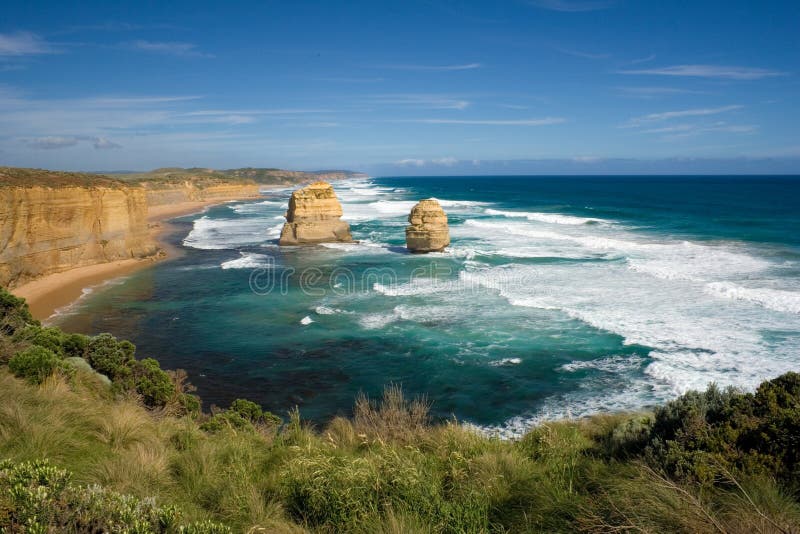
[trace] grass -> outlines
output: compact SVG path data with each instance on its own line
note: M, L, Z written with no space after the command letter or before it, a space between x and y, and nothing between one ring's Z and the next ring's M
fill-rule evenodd
M796 443L800 442L800 375L789 373L762 384L754 394L714 388L683 396L651 413L602 415L576 421L551 422L536 427L518 440L505 441L483 435L454 421L431 423L426 399L406 399L398 386L387 386L381 399L356 398L352 418L338 417L319 430L305 425L296 409L284 423L256 405L241 400L214 415L198 413L174 402L145 405L146 399L127 383L125 373L109 387L92 369L56 370L39 384L13 376L8 366L0 366L0 530L16 531L32 520L45 531L85 529L148 532L227 532L222 523L236 532L333 533L625 532L800 533ZM103 364L122 358L135 367L134 346L102 336L84 339L37 327L22 300L0 291L0 362L8 362L16 353L42 343L65 355L75 351ZM182 372L169 372L175 400L191 390Z
M406 401L398 387L389 387L380 402L357 399L354 419L336 419L318 433L305 426L295 413L279 432L226 430L211 434L201 431L196 420L149 411L134 400L98 400L92 375L80 371L71 383L55 375L38 387L21 381L0 370L0 457L19 462L48 458L54 465L73 471L76 483L99 485L118 492L177 506L188 520L216 520L243 532L566 532L578 530L589 532L798 532L800 505L770 479L741 478L733 473L722 487L709 489L673 480L641 462L624 462L605 456L601 439L622 417L546 424L536 428L519 441L502 441L482 436L455 423L430 425L423 401Z

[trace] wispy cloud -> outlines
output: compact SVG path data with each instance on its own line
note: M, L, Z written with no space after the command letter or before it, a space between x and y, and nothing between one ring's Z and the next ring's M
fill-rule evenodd
M539 8L553 11L566 12L583 12L610 9L616 3L610 0L602 1L604 0L530 0L530 4Z
M138 40L128 44L131 48L147 52L183 57L190 57L213 58L214 55L201 52L197 48L197 44L182 42L158 42L142 40Z
M707 94L707 92L702 91L671 87L649 86L643 87L620 87L619 90L628 95L643 98L652 98L662 96L685 94Z
M404 167L423 167L427 165L451 167L459 163L459 159L452 157L443 157L439 158L434 158L429 160L410 158L402 159L393 163L397 166Z
M98 150L113 149L119 149L123 146L108 139L103 137L97 137L93 142L93 147Z
M785 75L785 72L767 69L736 66L702 65L677 65L665 67L647 69L627 70L622 70L617 72L622 74L674 76L685 77L698 77L743 80L752 80Z
M20 56L58 53L56 49L44 39L35 33L23 31L12 33L0 33L0 56Z
M680 124L671 126L642 130L642 133L653 134L662 134L661 139L665 141L673 141L696 136L706 133L719 133L750 134L755 132L760 128L756 125L744 124L745 125L729 124L722 121L709 124Z
M469 119L438 119L434 118L428 119L413 119L403 120L399 122L409 122L427 124L448 124L471 125L506 126L539 126L559 124L566 122L566 118L554 117L547 117L536 119L514 119L510 120L500 119L487 119L483 120L477 119L473 120Z
M603 59L607 59L611 57L611 55L606 53L593 53L560 47L552 47L556 50L561 53L575 57L597 60Z
M633 118L624 126L629 127L637 127L645 124L679 118L694 117L715 115L744 108L742 105L729 105L713 108L702 108L654 113Z
M369 97L372 102L376 104L407 106L412 106L429 109L450 109L463 110L470 106L470 102L464 99L447 95L423 94L415 94L394 94L376 95Z
M409 166L418 167L423 167L427 162L423 159L406 158L395 162L395 165L406 167L411 167Z
M656 59L656 54L650 54L648 56L631 60L629 64L639 64L649 62L655 59Z
M77 145L79 141L76 137L48 136L45 137L23 140L25 143L34 148L41 149L57 149L71 147Z
M25 139L21 140L28 145L37 149L51 150L67 148L75 146L84 141L91 143L94 148L98 150L115 149L123 148L120 144L114 142L104 137L76 136L47 136L37 138Z
M420 71L460 71L477 69L483 66L481 63L468 63L466 64L432 65L412 64L383 65L383 68L399 70Z

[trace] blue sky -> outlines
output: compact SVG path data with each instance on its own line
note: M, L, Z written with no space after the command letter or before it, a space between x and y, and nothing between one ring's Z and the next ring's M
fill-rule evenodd
M146 169L162 166L352 168L378 175L431 174L649 172L800 172L800 2L595 0L408 1L390 2L80 2L8 2L0 19L0 164L81 170Z

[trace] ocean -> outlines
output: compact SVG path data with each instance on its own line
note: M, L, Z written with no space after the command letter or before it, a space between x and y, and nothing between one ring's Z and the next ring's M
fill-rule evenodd
M68 330L90 333L108 332L136 343L138 357L156 357L165 368L184 368L206 404L224 406L237 397L247 397L282 415L297 405L303 417L321 425L335 415L348 415L359 392L376 397L387 384L401 384L408 397L426 395L436 417L453 418L508 438L543 420L647 407L712 382L752 389L761 381L800 367L800 177L519 177L374 178L333 183L357 243L281 248L276 244L291 189L266 191L262 200L228 203L176 221L175 243L184 255L87 292L77 303L60 311L55 323ZM437 197L449 216L452 245L443 253L412 255L403 248L406 217L417 199Z

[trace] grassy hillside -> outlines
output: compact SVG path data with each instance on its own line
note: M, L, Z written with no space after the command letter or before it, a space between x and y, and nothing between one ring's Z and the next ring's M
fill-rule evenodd
M271 168L246 168L219 170L204 168L163 168L144 173L130 173L113 175L125 181L172 182L179 182L187 180L216 181L241 181L254 182L265 185L290 185L322 179L339 179L362 175L351 171L333 170L308 172L287 170Z
M35 186L58 187L76 186L113 187L120 187L126 185L123 181L103 175L38 169L7 167L0 167L0 187L30 187Z
M202 414L183 373L162 371L155 360L137 359L133 345L104 334L89 338L38 326L21 300L0 291L0 530L39 532L102 530L120 532L345 532L383 533L476 532L798 532L800 528L800 375L791 373L761 385L755 394L712 388L703 393L689 393L651 413L610 415L542 425L516 441L502 441L477 434L453 421L431 422L425 401L405 401L399 388L389 387L378 402L357 398L351 419L337 418L324 428L310 428L295 411L282 419L245 400Z
M143 173L120 173L98 174L9 167L0 167L0 187L27 187L36 186L59 187L73 186L106 187L117 187L140 184L150 188L166 188L182 184L189 181L199 188L215 185L237 183L272 185L291 185L314 181L319 179L330 180L340 179L363 175L351 171L335 170L308 172L266 168L247 168L223 170L200 168L163 168Z

